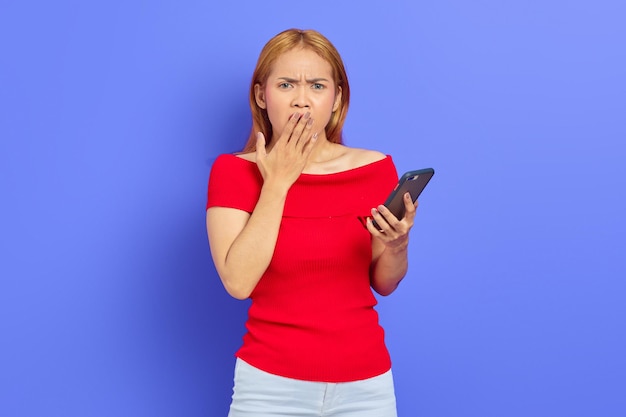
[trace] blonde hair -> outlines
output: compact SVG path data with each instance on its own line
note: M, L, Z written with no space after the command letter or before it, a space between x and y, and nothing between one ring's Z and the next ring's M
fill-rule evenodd
M339 106L333 114L325 129L326 136L329 141L335 143L342 143L342 130L349 106L350 90L346 71L340 55L336 49L328 39L318 32L313 30L288 29L271 38L263 48L259 56L252 78L250 87L249 100L252 116L252 128L243 153L256 151L256 133L261 131L269 142L272 136L272 127L265 109L258 106L255 94L255 85L265 86L273 65L279 56L298 47L308 49L316 53L330 64L337 92L341 89L341 98Z

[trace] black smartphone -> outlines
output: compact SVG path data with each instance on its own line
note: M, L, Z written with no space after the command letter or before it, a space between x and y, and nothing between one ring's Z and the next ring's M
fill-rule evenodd
M405 213L405 209L403 197L406 192L410 193L412 202L415 203L419 196L426 186L434 174L434 169L430 168L426 168L424 169L409 171L403 174L398 183L387 199L384 204L398 219L402 219ZM380 230L380 229L375 221L373 221L373 225Z

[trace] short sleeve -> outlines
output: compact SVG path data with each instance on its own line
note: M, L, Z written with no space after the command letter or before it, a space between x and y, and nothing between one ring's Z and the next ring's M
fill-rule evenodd
M212 166L208 184L207 203L206 208L217 207L225 207L238 209L251 213L254 209L258 200L263 181L259 171L255 163L230 154L224 154L217 157Z

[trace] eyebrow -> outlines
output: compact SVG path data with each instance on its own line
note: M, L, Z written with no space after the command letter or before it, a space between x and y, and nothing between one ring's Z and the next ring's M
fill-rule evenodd
M329 82L329 80L325 78L315 78L311 79L304 80L308 83L316 83L321 81L324 82ZM294 84L299 82L299 80L287 77L278 77L278 80L282 80L290 83L294 83Z

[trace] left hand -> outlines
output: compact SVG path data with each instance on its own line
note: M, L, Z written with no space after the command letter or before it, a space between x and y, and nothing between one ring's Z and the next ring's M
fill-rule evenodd
M393 249L403 249L407 247L408 243L408 234L413 225L418 202L412 203L410 194L408 192L403 196L405 209L405 215L401 220L397 219L383 204L372 210L372 217L367 219L366 227L373 237L380 239L384 243L386 247ZM375 227L372 222L372 218L374 219L380 228L380 230Z

